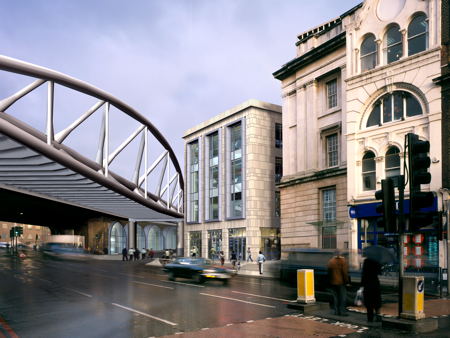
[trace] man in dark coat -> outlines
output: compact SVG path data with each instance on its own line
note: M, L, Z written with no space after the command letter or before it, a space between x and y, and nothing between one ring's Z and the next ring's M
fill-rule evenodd
M374 312L378 315L381 307L381 294L379 278L378 277L381 273L381 265L376 261L369 258L366 258L363 263L362 272L361 284L364 289L363 290L364 305L366 306L367 310L367 319L369 322L373 322L374 316Z
M346 312L346 285L350 283L348 272L348 265L344 257L340 253L339 251L335 251L335 256L330 259L328 263L328 272L329 280L333 292L334 310L335 315L344 316L349 316Z
M122 257L123 255L122 260L124 261L128 261L128 252L127 248L123 248L122 253Z

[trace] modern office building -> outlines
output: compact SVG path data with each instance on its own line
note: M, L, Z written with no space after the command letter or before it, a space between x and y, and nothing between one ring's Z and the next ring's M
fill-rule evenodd
M278 259L280 246L279 233L279 195L275 185L282 175L282 155L281 110L280 106L255 100L249 100L216 116L185 132L185 176L186 180L185 195L185 217L184 240L185 255L191 255L193 248L199 256L212 258L222 250L228 260L232 251L236 252L237 256L246 259L248 247L254 259L260 249L270 259Z

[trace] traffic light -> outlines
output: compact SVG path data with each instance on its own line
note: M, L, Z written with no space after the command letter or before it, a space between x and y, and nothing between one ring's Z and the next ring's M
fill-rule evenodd
M15 236L14 227L10 229L10 238L14 238Z
M23 227L20 226L16 227L16 228L18 232L19 236L23 234Z
M398 233L396 218L395 209L395 199L394 184L392 178L387 178L381 181L382 189L375 192L375 198L383 202L379 205L378 205L376 209L377 213L383 214L383 218L384 228L386 233Z
M430 142L419 140L418 135L411 133L407 133L408 147L409 186L410 196L410 206L409 229L414 232L433 223L434 218L434 214L430 212L424 212L418 211L422 208L432 207L434 200L434 196L432 192L421 192L421 184L429 184L431 181L431 174L427 171L431 163L430 157L428 155L430 148Z

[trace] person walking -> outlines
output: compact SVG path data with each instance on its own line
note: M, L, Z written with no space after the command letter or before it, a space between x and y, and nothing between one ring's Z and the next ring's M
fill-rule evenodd
M139 260L140 258L140 252L138 248L136 248L136 250L134 252L134 260Z
M262 252L260 250L259 253L257 257L257 261L259 269L259 272L261 276L263 273L263 265L266 259Z
M252 255L251 256L251 251L250 246L247 250L247 258L246 262L250 262L249 261L253 262Z
M223 265L224 267L225 257L224 252L222 251L220 251L219 256L220 262L222 267Z
M236 267L236 265L237 257L235 251L233 250L231 254L230 259L233 269L237 268Z
M133 259L135 250L132 248L131 247L128 251L129 259L129 261L132 261Z
M127 247L123 248L122 253L122 261L128 261L128 250L125 248Z
M348 272L348 265L345 259L341 254L339 250L336 250L335 254L329 261L327 266L328 270L329 281L331 285L333 297L334 313L335 315L344 316L349 316L346 312L346 285L350 283Z
M146 257L147 252L146 248L143 248L141 252L142 256L141 255L142 259L143 261Z
M375 313L376 322L380 320L379 316L381 305L381 295L380 282L378 277L381 273L381 264L376 261L369 258L366 258L363 263L362 271L361 284L363 288L363 296L364 304L367 310L367 318L368 322L373 322Z

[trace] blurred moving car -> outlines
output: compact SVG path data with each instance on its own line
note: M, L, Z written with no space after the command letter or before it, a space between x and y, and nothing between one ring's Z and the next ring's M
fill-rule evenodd
M163 269L168 275L168 280L175 280L177 277L190 278L198 283L202 283L209 279L222 280L225 285L232 276L231 270L222 267L214 266L211 261L211 260L203 258L193 258L183 257L175 259L172 263L166 264Z
M83 248L74 247L73 244L66 243L52 242L48 242L40 247L40 251L45 255L57 258L71 259L78 260L83 260L88 258L88 256Z

